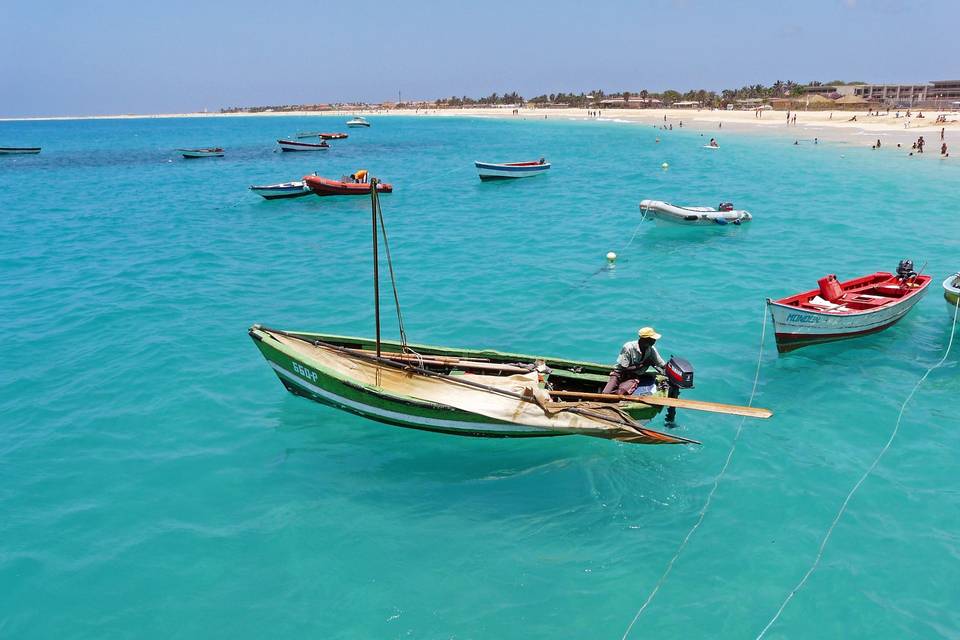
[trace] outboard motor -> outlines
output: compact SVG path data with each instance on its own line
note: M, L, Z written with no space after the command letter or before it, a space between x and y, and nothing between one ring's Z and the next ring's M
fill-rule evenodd
M914 278L916 278L918 274L914 269L913 261L909 259L904 259L899 262L896 272L899 279L904 280Z
M733 203L727 202L723 202L718 205L718 211L725 212L734 210L734 206Z
M685 389L693 387L693 367L687 360L672 355L665 368L668 384L668 398L678 398L681 388ZM670 424L675 422L676 411L676 407L668 407L666 419L666 423Z
M668 379L669 385L684 389L689 388L693 388L693 377L694 373L692 365L686 360L672 355L665 367L665 371Z

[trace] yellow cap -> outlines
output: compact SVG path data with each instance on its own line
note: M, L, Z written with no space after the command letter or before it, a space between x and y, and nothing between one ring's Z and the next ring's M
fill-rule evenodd
M648 326L640 329L639 328L638 335L639 338L649 338L655 340L661 339L661 335L654 330L654 328Z

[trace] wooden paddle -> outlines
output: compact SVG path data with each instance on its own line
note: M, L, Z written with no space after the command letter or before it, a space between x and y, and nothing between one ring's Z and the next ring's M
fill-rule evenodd
M635 396L612 394L560 391L549 391L550 395L556 397L575 397L584 399L635 402L639 402L647 404L704 411L755 418L767 419L773 415L770 409L723 404L712 402L663 397L647 395Z

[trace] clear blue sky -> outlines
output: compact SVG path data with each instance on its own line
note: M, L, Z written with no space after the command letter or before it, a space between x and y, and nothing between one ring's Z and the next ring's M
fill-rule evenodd
M788 79L798 81L843 79L879 82L919 82L960 76L957 60L960 0L760 0L637 0L390 1L368 0L327 2L243 0L0 0L0 116L176 112L244 105L395 99L399 88L405 98L429 99L456 94L476 96L515 90L524 95L599 88L606 91L723 88Z

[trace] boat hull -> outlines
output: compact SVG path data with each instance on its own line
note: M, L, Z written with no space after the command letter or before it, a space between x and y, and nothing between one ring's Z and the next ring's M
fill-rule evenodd
M356 120L351 120L346 123L346 127L353 128L368 128L371 126L369 122Z
M706 207L682 207L661 201L651 200L642 200L639 206L645 216L656 221L672 224L696 226L724 226L730 224L739 225L752 220L752 214L744 210L720 211Z
M296 198L312 194L302 181L296 182L272 185L258 186L251 186L250 190L267 200Z
M0 155L13 155L36 154L40 154L41 148L39 147L0 147Z
M185 159L193 159L215 157L223 157L224 153L223 149L177 149Z
M960 274L953 274L946 279L943 283L944 297L947 302L952 308L960 304Z
M483 181L505 180L534 177L543 174L549 170L551 166L550 163L527 163L505 164L487 163L476 161L475 166L478 171L479 178Z
M337 196L342 195L361 196L370 194L370 183L352 183L333 180L317 176L308 176L304 178L305 185L310 191L319 196ZM391 193L393 189L391 184L387 183L378 182L377 187L377 193Z
M281 139L276 141L281 148L285 152L321 151L329 149L329 145L325 142L315 143L307 143Z
M539 427L498 420L449 406L388 393L382 388L369 386L341 378L318 366L308 358L275 339L270 330L254 326L249 332L259 350L286 389L298 396L379 422L402 427L462 436L496 438L550 437L571 434L547 430ZM425 356L440 355L459 357L468 354L494 356L502 356L504 360L534 360L533 356L485 351L454 350L424 345L410 345L414 351ZM624 403L620 405L633 419L642 424L647 422L658 414L662 407L638 403ZM344 344L370 352L373 344L367 339L317 334L297 334L309 339L316 339ZM399 351L401 345L388 341L381 344L385 351Z
M901 320L923 296L925 288L907 297L901 302L869 311L857 313L835 314L804 309L782 304L768 299L767 302L774 325L777 348L780 353L786 353L810 345L858 337L882 331Z

